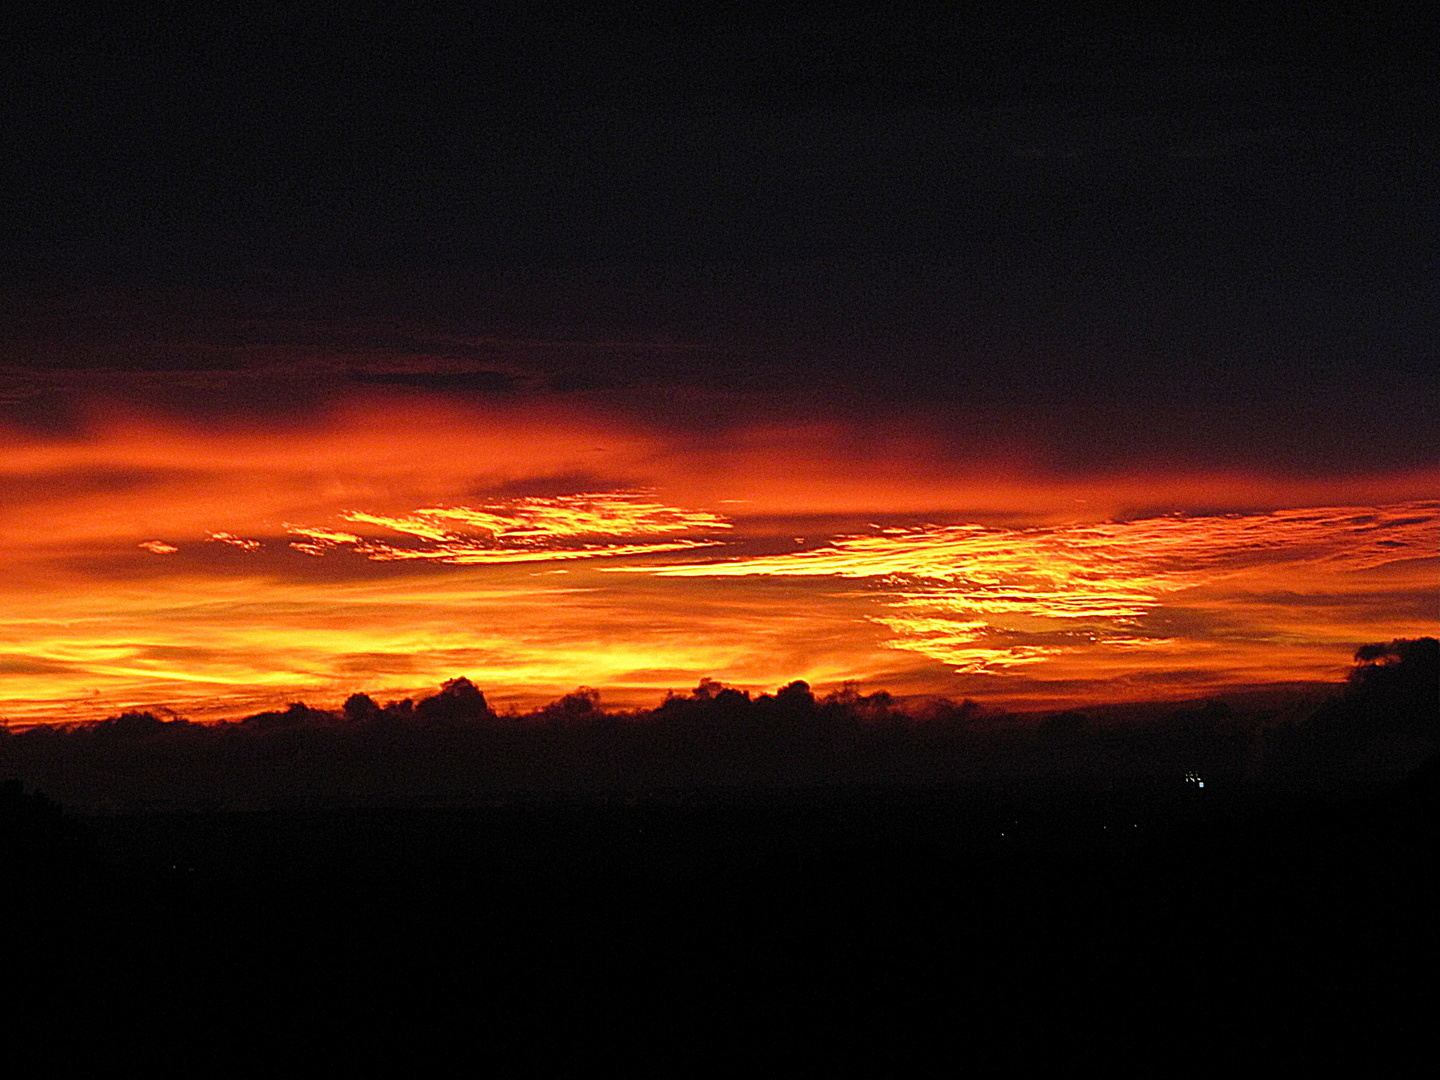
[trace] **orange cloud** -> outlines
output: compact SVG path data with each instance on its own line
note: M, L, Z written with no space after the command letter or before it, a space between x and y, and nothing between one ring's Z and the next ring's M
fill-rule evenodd
M604 538L649 536L701 530L708 531L734 528L731 522L715 513L666 506L637 491L520 498L476 507L460 506L419 509L408 515L390 516L348 510L341 515L346 521L374 525L426 541L426 547L401 547L375 539L361 541L360 537L289 527L294 531L339 543L347 543L374 561L425 559L457 564L524 562L649 554L712 546L706 540L684 539L646 543L599 541ZM575 544L584 537L589 543Z
M242 538L226 532L211 532L206 539L212 542L221 543L240 548L241 550L252 551L257 550L263 546L261 541Z
M287 524L286 531L309 538L290 547L319 556L342 544L374 561L431 560L454 564L508 563L640 555L712 546L708 540L686 539L644 543L616 542L614 538L733 528L733 523L716 514L666 506L636 492L522 498L475 507L462 506L420 509L405 515L384 515L348 510L339 515L350 522L373 525L419 539L423 545L403 547L374 538L366 539L354 534Z
M358 397L294 428L187 425L159 415L110 410L73 437L0 435L0 555L0 715L27 720L77 718L160 704L207 717L307 699L333 702L354 689L410 694L467 673L499 703L536 703L585 683L603 688L611 704L647 704L706 675L756 690L801 677L821 686L850 679L903 691L1050 701L1181 693L1232 682L1338 677L1356 643L1434 632L1435 503L1412 501L1433 488L1433 476L1296 478L1187 473L1063 479L1014 461L955 463L922 434L869 439L835 425L748 428L707 437L623 422L575 400L480 406L378 396ZM1110 520L1124 507L1287 507L1271 512Z
M1083 645L1104 644L1121 650L1114 667L1133 666L1136 647L1173 657L1176 640L1155 634L1136 635L1156 608L1208 590L1230 595L1233 605L1256 591L1291 590L1290 602L1276 605L1284 612L1354 591L1355 574L1401 566L1402 591L1412 591L1440 552L1440 503L1415 502L1376 508L1327 508L1277 511L1271 514L1160 518L1059 527L1012 529L960 526L879 529L874 535L843 536L820 548L757 557L669 566L647 572L673 577L831 577L869 580L892 610L875 618L896 634L893 644L970 672L995 672L1021 664L1034 665ZM1000 638L1017 633L1035 635L1083 621L1081 638L1051 638L1064 644L1004 643ZM1276 614L1253 600L1247 607L1252 635L1276 631ZM1405 617L1407 632L1430 632L1432 628ZM1366 594L1386 591L1372 578L1361 581ZM1311 640L1328 636L1322 624L1308 631Z
M384 517L351 510L342 515L349 521L365 522L438 541L453 539L455 534L440 527L442 522L487 534L498 542L537 543L560 538L611 535L648 535L734 527L726 518L710 512L672 507L646 498L644 493L620 492L521 498L477 507L461 506L422 509L403 517Z

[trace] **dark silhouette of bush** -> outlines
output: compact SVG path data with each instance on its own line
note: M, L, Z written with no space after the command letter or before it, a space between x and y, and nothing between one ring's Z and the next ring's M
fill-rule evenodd
M796 680L779 689L774 698L775 705L786 712L797 714L808 714L815 710L816 703L810 685L802 680Z
M722 688L711 700L712 711L720 715L741 713L748 711L751 704L751 699L749 693L733 688Z
M1415 734L1434 734L1440 717L1440 640L1428 638L1397 639L1385 644L1363 645L1355 654L1356 665L1347 676L1346 703L1366 725L1376 730L1395 730Z
M706 677L701 680L689 695L669 693L654 715L662 719L700 722L727 719L734 720L747 715L751 712L752 701L748 692L726 687L716 680Z
M544 707L540 715L549 720L568 722L581 722L601 719L605 715L599 706L600 694L598 690L583 686Z
M421 700L415 708L415 716L418 720L436 722L468 721L493 718L494 714L488 705L483 693L468 678L459 677L443 683L439 694Z
M980 703L968 698L956 703L949 699L941 698L932 705L929 711L932 718L940 723L959 727L974 727L988 720L995 720L1000 714L985 709Z
M836 721L853 720L875 721L889 719L895 714L896 702L892 695L884 690L876 691L869 695L861 695L855 682L846 682L841 688L825 696L818 704L827 717Z
M121 736L142 736L160 734L165 728L167 723L149 712L130 711L103 721L97 725L97 732L106 732Z
M358 693L351 695L344 703L343 712L347 720L355 722L361 722L375 719L382 715L381 707L368 694Z
M1355 653L1355 667L1348 673L1346 690L1340 699L1317 712L1308 726L1311 734L1322 739L1350 742L1397 735L1425 738L1440 738L1440 640L1430 638L1400 639L1361 646Z
M703 677L692 692L691 697L697 701L708 701L714 699L725 690L724 684L709 677Z
M414 717L415 707L414 701L410 697L396 701L388 702L382 711L386 718L394 720L408 721Z
M284 729L294 729L309 726L318 726L333 723L336 719L333 713L322 710L313 709L302 702L293 702L285 711L267 711L247 717L240 723L261 730Z

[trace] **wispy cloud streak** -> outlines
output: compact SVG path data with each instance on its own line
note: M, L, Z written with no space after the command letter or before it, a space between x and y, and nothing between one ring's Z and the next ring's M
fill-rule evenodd
M761 557L656 568L651 573L674 577L820 577L868 579L893 610L876 618L898 635L895 644L970 671L993 670L1036 662L1060 650L1060 645L994 643L996 634L1053 630L1057 624L1084 624L1085 638L1135 647L1164 645L1164 636L1144 633L1143 617L1180 594L1228 580L1279 581L1301 586L1323 577L1440 555L1440 503L1415 502L1376 508L1327 508L1284 510L1268 514L1157 518L1048 528L1005 529L966 525L882 529L871 535L843 536L820 548Z
M290 545L308 554L321 555L342 545L375 561L429 560L460 565L549 561L642 555L713 546L715 541L690 538L643 542L640 537L732 529L730 520L708 511L683 509L656 502L643 491L522 498L480 505L425 508L400 516L347 510L341 516L349 522L383 528L422 542L405 547L382 539L325 529L286 524L287 531L307 538Z

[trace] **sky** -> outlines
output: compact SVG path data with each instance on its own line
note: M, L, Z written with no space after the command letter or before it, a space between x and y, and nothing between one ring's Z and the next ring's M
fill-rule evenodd
M1415 15L1257 6L1242 15L1163 17L1140 5L1095 17L738 6L695 17L668 7L491 4L456 13L259 5L180 17L23 9L6 46L0 346L0 717L21 723L97 718L138 707L212 720L285 704L416 695L466 674L500 707L530 708L585 684L612 707L647 707L708 677L757 692L792 681L974 698L1017 709L1205 695L1248 685L1340 679L1360 643L1436 633L1440 529L1435 452L1436 160L1427 36Z

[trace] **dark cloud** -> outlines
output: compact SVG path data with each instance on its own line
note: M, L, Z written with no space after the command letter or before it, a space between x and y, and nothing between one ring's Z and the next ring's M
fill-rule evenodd
M322 289L312 303L332 309L322 326L269 321L258 299L241 332L192 325L191 300L172 296L159 311L150 299L111 299L107 318L5 331L0 368L0 417L38 435L80 431L85 401L129 402L207 421L302 422L347 395L419 394L479 401L560 395L656 427L712 438L748 424L841 420L869 431L904 427L931 432L957 456L1003 450L1023 432L1026 452L1057 469L1085 472L1144 467L1269 468L1311 474L1421 468L1429 464L1434 397L1420 371L1431 359L1419 311L1427 299L1414 290L1358 289L1342 300L1238 294L1221 287L1145 286L1143 298L1098 282L1038 288L1028 307L991 283L897 278L880 291L852 272L837 269L808 281L756 281L716 293L692 274L616 305L611 328L596 327L595 298L582 274L567 282L545 307L552 324L520 336L463 310L462 289L385 295L361 318ZM490 314L511 328L541 314L540 306L512 292ZM763 306L746 303L748 288L767 291Z
M469 371L465 372L405 372L355 373L350 376L351 380L362 385L414 388L433 392L467 394L471 393L492 394L511 392L515 387L515 380L509 375L492 371Z
M301 417L354 390L478 397L552 393L597 399L650 423L715 433L759 417L924 421L962 447L995 447L1022 430L1045 466L1084 473L1165 465L1309 472L1424 467L1433 456L1436 175L1429 71L1414 16L1289 11L1168 15L1136 9L1083 15L762 10L691 16L671 8L597 14L488 5L474 20L192 15L160 30L116 14L79 17L17 35L7 71L7 191L0 416L31 431L75 431L74 394L116 395L216 420Z

